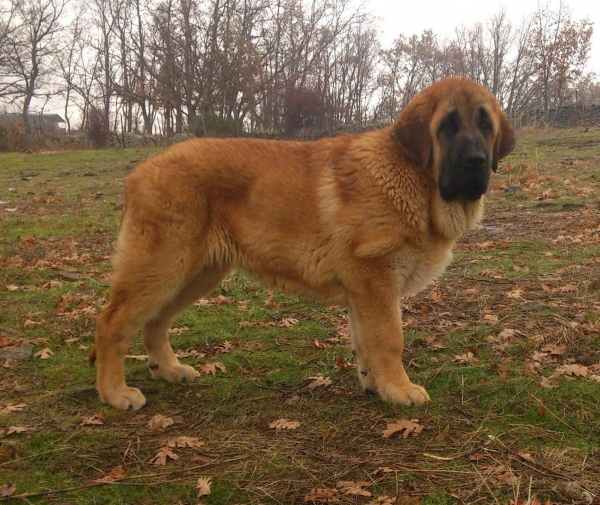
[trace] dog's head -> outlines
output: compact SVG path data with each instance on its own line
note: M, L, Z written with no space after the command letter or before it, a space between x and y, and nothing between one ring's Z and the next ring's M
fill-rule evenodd
M437 82L412 99L401 112L393 127L394 136L406 154L432 173L443 199L449 201L464 198L470 201L477 201L487 190L491 171L497 171L498 161L512 151L515 143L513 130L506 115L493 95L485 89L469 79L453 77Z

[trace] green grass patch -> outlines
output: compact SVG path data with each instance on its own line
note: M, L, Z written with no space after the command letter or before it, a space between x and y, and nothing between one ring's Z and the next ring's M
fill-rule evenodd
M14 484L11 503L128 504L286 504L303 503L319 489L328 491L342 503L391 503L414 504L487 503L507 504L530 496L553 503L568 503L600 493L600 382L600 162L597 151L600 132L575 130L522 131L516 150L494 175L483 226L466 234L456 250L455 261L434 287L402 303L406 342L404 361L411 379L427 388L433 402L421 408L401 408L362 393L356 371L338 368L337 363L352 364L345 310L272 293L240 273L232 273L210 297L177 317L171 339L183 362L199 369L213 361L225 367L184 386L150 380L140 338L133 343L126 366L127 380L144 390L149 404L137 413L120 412L101 404L94 391L95 372L86 363L95 332L95 317L107 299L112 246L119 226L122 184L134 164L156 153L156 149L0 154L0 281L0 353L30 344L33 352L25 359L0 361L0 502ZM388 425L404 418L423 426L418 436L382 436ZM171 446L174 457L156 465L156 454L182 436L196 441L197 447ZM268 425L279 418L301 423L297 429L276 431ZM212 478L211 494L198 498L196 487L200 477ZM173 421L164 429L152 429L148 423L159 413ZM352 482L372 495L344 494L342 482ZM329 386L308 387L320 374L331 381Z

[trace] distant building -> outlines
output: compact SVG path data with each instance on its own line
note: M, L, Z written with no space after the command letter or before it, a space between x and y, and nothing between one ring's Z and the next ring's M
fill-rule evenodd
M32 132L40 134L62 135L65 134L65 120L57 114L34 114L29 114L29 124ZM0 125L23 125L23 115L19 113L0 113Z

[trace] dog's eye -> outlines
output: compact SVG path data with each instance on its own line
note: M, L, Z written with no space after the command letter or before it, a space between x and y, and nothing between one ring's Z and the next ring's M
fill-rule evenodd
M482 131L486 132L490 132L494 129L493 128L491 121L485 109L480 109L480 127Z
M451 135L455 134L459 129L458 116L456 112L452 112L447 116L443 119L440 125L440 131L445 133Z

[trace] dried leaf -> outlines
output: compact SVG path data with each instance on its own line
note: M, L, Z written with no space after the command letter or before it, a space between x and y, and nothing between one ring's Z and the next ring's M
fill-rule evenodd
M101 414L95 414L94 416L88 417L84 417L79 425L84 426L92 426L103 425L103 417L105 417Z
M167 442L167 446L174 448L176 447L181 448L199 448L205 445L205 443L201 441L196 437L181 436L173 439L171 439Z
M566 364L558 367L555 373L560 373L568 376L587 377L590 373L590 372L587 366L576 364Z
M551 378L543 377L541 377L540 382L540 386L544 388L548 388L549 389L558 387L559 386L555 383L551 381Z
M224 373L228 373L227 372L226 366L221 362L210 361L203 364L199 365L199 369L201 373L205 374L209 374L216 375L218 369Z
M211 491L211 477L199 477L196 485L197 495L199 497L206 496L210 495Z
M163 446L157 450L150 460L150 463L161 466L167 465L166 464L169 459L175 460L179 460L179 456L175 453L173 451L169 446Z
M188 358L188 357L196 359L201 359L205 357L205 353L200 352L194 349L188 349L184 351L178 350L176 353L178 357L183 358Z
M294 318L286 318L281 320L278 324L278 326L283 327L289 327L287 328L297 325L299 322L299 320Z
M315 339L310 341L310 345L313 347L319 348L322 349L331 349L333 346L329 344L323 342L317 339Z
M15 403L10 403L6 405L0 410L0 413L14 412L18 412L23 410L26 406L26 404L25 403L13 404Z
M313 381L309 384L308 384L307 388L311 390L318 387L327 387L331 385L332 383L331 379L327 377L325 377L321 374L316 375L318 376L306 378Z
M34 354L34 357L38 357L43 360L49 359L54 354L49 348L45 348L41 350Z
M344 355L341 354L337 356L336 364L335 367L342 370L353 370L357 368L357 365L353 363L350 363L346 361Z
M564 344L547 344L541 347L541 352L545 352L556 356L561 355L565 353L568 347Z
M345 496L362 496L369 497L373 495L369 492L362 488L364 488L370 485L370 483L363 481L359 482L347 481L340 481L336 483L336 488Z
M309 493L304 496L304 502L325 503L339 503L339 498L337 498L338 491L336 489L332 489L312 488Z
M387 473L393 473L396 471L392 468L388 467L378 467L373 473L374 476L377 477Z
M215 350L216 354L223 354L228 353L234 350L235 350L236 344L233 343L229 341L225 341L215 346Z
M174 424L173 418L162 416L161 414L157 414L148 422L147 427L152 430L159 430L164 429Z
M0 437L7 436L13 434L18 434L26 431L30 429L29 427L21 426L9 426L9 427L1 429L0 430Z
M369 505L396 505L400 502L398 502L396 497L382 496L378 496L376 499L371 501L366 504ZM418 501L413 503L415 503L415 504L419 503Z
M300 422L296 421L288 420L284 418L279 419L274 421L269 424L269 428L274 429L278 431L283 430L292 430L296 429L300 426Z
M9 497L15 494L17 487L16 489L16 484L12 483L10 484L6 484L0 485L0 497L4 498Z
M418 424L419 419L415 419L409 420L404 419L387 425L387 429L383 431L383 437L388 438L394 434L399 432L403 432L403 438L406 439L410 435L417 436L422 431L424 427Z
M474 353L470 351L466 353L461 355L455 355L452 360L453 362L460 363L470 364L471 363L476 363L480 360L473 354Z
M511 290L512 291L506 293L506 296L510 298L517 299L522 299L523 297L523 290L517 287L516 287Z
M94 481L95 482L113 482L117 481L126 477L126 472L123 467L119 465L111 470L107 475L101 478Z
M491 480L501 484L506 484L513 485L517 484L518 480L517 476L515 476L511 469L506 467L503 465L499 465L495 466L485 466L481 467L482 473L489 476Z

